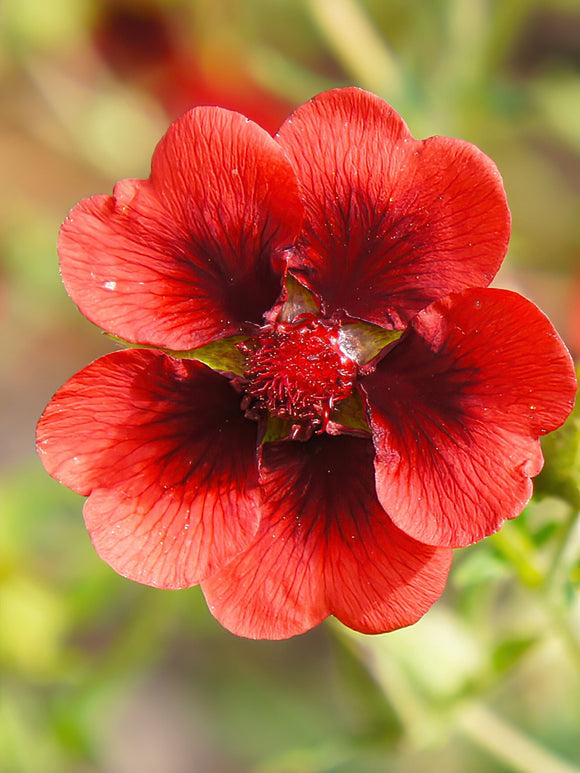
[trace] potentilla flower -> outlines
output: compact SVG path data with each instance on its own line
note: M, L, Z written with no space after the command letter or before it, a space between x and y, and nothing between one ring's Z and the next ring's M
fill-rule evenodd
M500 176L493 162L470 143L448 138L413 139L402 119L380 98L355 88L328 91L296 110L274 138L241 115L218 108L195 108L172 125L154 153L150 179L118 182L112 196L97 196L77 204L63 225L59 242L62 275L68 292L87 318L114 336L139 347L107 354L77 374L55 394L38 424L38 448L48 473L87 498L83 514L96 550L120 575L161 588L184 588L200 583L213 614L231 631L248 637L283 638L305 631L331 615L362 633L384 632L415 622L443 592L453 549L481 540L523 509L543 462L538 437L562 424L573 406L575 379L570 357L546 316L518 293L488 288L506 253L511 221Z

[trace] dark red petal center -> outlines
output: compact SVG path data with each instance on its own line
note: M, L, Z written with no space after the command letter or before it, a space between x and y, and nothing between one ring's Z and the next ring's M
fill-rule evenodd
M357 364L341 349L342 335L340 325L319 318L310 313L301 315L291 322L277 322L262 328L258 335L239 346L247 355L245 375L248 407L252 410L310 426L316 431L324 431L331 411L337 403L351 395L358 370Z

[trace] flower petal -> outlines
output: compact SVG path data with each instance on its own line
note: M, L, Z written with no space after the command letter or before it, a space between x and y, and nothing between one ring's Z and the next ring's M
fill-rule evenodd
M392 630L415 622L442 593L450 563L450 551L425 546L408 537L394 526L378 503L374 489L372 458L373 450L369 440L345 436L333 437L321 435L304 442L284 441L265 445L262 463L262 486L265 510L257 536L251 545L222 570L202 583L210 609L222 624L234 633L252 638L280 639L304 632L332 613L352 628L369 633Z
M304 189L306 205L305 239L292 264L295 273L325 300L328 312L341 309L354 316L376 324L399 327L421 308L449 293L473 286L487 286L497 271L506 252L510 233L510 217L500 175L494 163L473 145L457 139L435 137L422 141L413 139L403 121L387 103L368 92L350 88L327 91L297 110L280 129L278 140L291 159Z
M475 289L449 297L420 312L396 347L380 362L376 372L364 380L376 452L375 462L378 498L395 523L409 535L429 544L459 547L477 541L497 530L505 520L519 514L532 494L531 478L539 473L543 463L538 437L562 424L572 409L576 385L571 358L548 319L531 303L518 294L505 290Z
M250 323L261 324L263 312L272 306L280 292L283 269L279 253L294 242L301 225L303 210L294 173L281 148L268 133L238 114L217 108L195 108L172 125L153 155L151 178L147 180L124 180L116 185L113 196L97 196L77 204L62 227L59 242L62 275L69 294L89 320L125 340L177 350L188 350L242 330Z
M241 550L256 531L258 521L255 454L256 426L242 416L238 397L226 379L200 363L189 360L178 361L152 350L127 350L102 357L74 376L57 392L41 418L38 427L38 449L47 471L56 479L89 498L84 509L86 523L97 551L118 573L140 582L164 588L189 587Z

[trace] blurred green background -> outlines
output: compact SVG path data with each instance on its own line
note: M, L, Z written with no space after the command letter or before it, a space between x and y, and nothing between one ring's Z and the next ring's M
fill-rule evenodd
M514 219L512 246L496 284L520 290L549 313L574 354L580 353L580 4L575 0L155 0L3 0L0 9L0 342L0 760L0 773L418 773L422 771L560 773L580 771L580 605L576 593L580 576L580 418L574 417L544 444L547 464L527 511L491 539L457 553L448 588L442 600L414 627L380 637L361 637L330 621L306 635L279 644L235 639L210 617L199 591L163 592L139 586L116 576L93 552L81 518L82 500L48 478L35 455L33 427L56 387L113 345L81 317L60 284L55 243L60 223L79 198L110 190L117 178L147 176L152 149L170 121L195 103L218 104L242 111L274 132L291 108L328 87L355 84L379 93L401 113L417 138L443 133L473 141L495 159L503 175Z

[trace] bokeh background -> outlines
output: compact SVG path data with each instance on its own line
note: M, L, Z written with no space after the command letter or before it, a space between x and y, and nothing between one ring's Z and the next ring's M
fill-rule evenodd
M34 426L50 395L77 370L115 346L80 316L59 282L55 244L59 224L79 198L109 190L119 177L147 177L152 149L171 120L195 104L217 104L240 110L273 132L292 108L325 88L356 83L391 101L418 138L443 133L473 141L494 158L503 175L515 222L510 253L496 284L521 290L549 313L574 354L580 355L580 10L578 0L6 0L0 5L0 769L1 773L420 773L424 771L558 773L580 771L580 609L576 593L580 576L580 419L575 417L545 444L547 465L525 514L482 544L457 552L448 588L442 600L414 627L381 637L361 637L330 621L303 636L281 643L243 641L222 630L209 614L198 589L169 593L139 586L116 576L93 552L81 518L82 500L47 477L34 453Z

